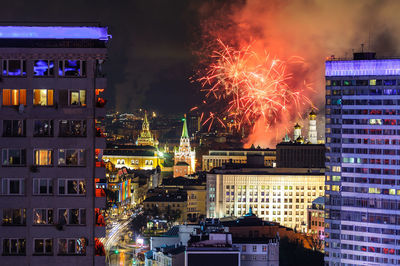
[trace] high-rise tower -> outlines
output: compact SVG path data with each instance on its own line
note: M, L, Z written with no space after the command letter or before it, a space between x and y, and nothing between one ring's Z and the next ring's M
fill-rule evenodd
M356 53L353 60L331 60L326 62L326 144L327 152L325 233L326 233L325 259L326 265L389 265L398 264L400 260L400 142L400 59L375 59L375 53Z
M105 149L105 138L95 122L105 117L104 100L102 95L107 83L100 66L107 57L107 41L109 37L106 27L0 26L0 71L1 75L0 146L2 157L0 168L0 213L2 220L0 228L1 249L0 266L14 265L105 265L104 251L98 238L105 238L105 224L100 215L104 212L106 200L104 191L96 183L105 183L105 169L101 163L101 149Z
M317 144L317 135L316 118L316 113L312 110L309 115L309 126L308 137L308 141L312 144Z

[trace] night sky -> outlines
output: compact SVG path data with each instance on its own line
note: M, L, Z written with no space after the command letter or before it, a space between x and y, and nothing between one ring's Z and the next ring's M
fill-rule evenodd
M10 1L1 0L0 21L7 24L37 22L57 23L66 22L82 23L99 22L103 26L108 26L113 38L109 44L109 59L106 66L108 80L107 97L109 101L108 107L116 107L118 111L130 112L137 108L141 108L164 113L184 113L201 102L203 95L199 90L200 85L189 81L199 67L199 58L194 54L204 43L203 27L205 22L219 16L222 27L229 28L230 16L236 20L233 28L236 33L235 40L240 40L244 34L258 38L265 46L278 45L284 53L292 52L305 58L315 70L313 84L319 97L313 102L322 109L324 96L323 77L324 58L333 54L348 56L359 49L361 43L382 55L399 55L400 39L400 23L397 18L400 7L400 1L392 0L379 1L371 0L337 0L333 1L309 0L175 0L95 0L74 0L62 1L46 0L24 1L20 0ZM229 41L230 36L225 36Z
M205 1L191 1L185 0L161 1L109 1L105 0L89 1L78 0L58 1L42 1L5 1L0 10L1 21L5 23L20 22L83 22L100 22L102 26L108 26L113 37L109 44L109 59L106 66L108 80L107 97L110 103L107 107L116 107L121 111L132 111L136 108L142 107L161 112L178 113L186 112L199 101L198 88L189 82L189 78L194 74L194 66L196 59L192 52L193 44L196 40L195 36L199 29L198 6Z

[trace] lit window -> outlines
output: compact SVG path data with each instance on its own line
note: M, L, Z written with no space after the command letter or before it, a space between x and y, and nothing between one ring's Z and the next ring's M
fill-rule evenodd
M53 103L54 90L40 89L35 89L33 90L34 94L33 99L33 104L39 106L51 106L55 103Z
M372 86L376 86L376 79L373 79L369 80L369 85Z
M86 90L78 90L76 91L70 91L70 100L69 105L74 106L86 106Z
M3 225L26 225L26 209L3 209L3 213L2 222Z
M85 153L86 155L85 150L81 149L59 149L58 156L58 165L61 166L86 166Z
M26 76L26 61L24 60L3 60L3 73L2 71L3 76Z
M50 60L36 60L35 59L33 68L34 74L34 76L53 76L54 74L54 61Z
M40 166L51 166L52 164L52 152L54 152L50 149L42 149L40 150L34 150L34 164Z
M42 208L44 209L33 209L33 224L40 225L47 224L45 225L52 224L53 224L53 209L46 209Z
M26 89L3 89L3 106L16 106L21 104L26 105Z
M336 185L332 185L331 188L332 191L340 191L340 187Z
M381 193L381 189L379 188L369 188L368 191L368 193L375 194L380 194Z

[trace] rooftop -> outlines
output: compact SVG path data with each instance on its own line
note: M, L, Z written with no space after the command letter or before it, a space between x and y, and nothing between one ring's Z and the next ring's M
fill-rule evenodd
M372 59L370 60L341 60L335 61L331 60L325 62L325 76L329 77L334 76L389 76L400 75L400 59Z
M276 242L277 240L277 238L268 238L264 237L260 238L243 238L233 237L233 244L267 244L271 242Z
M70 26L0 26L0 39L85 39L108 40L112 37L108 33L108 27Z
M145 199L144 202L183 202L187 201L187 198L182 196L172 196L166 195L168 196L163 195L160 195L156 196L151 196Z
M156 156L155 152L151 150L130 149L125 149L127 150L121 149L105 149L103 153L103 155L108 156L135 156L152 157Z
M277 175L294 176L299 175L316 176L320 176L325 174L325 168L266 168L268 167L260 168L249 168L244 165L225 165L224 167L220 167L214 168L209 173L218 174L223 174L228 175L226 174L239 175Z

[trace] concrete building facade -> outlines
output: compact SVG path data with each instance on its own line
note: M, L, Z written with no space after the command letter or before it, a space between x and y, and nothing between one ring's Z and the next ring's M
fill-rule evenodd
M0 229L1 248L0 265L105 265L104 249L96 250L96 245L102 245L97 239L105 236L105 226L96 226L96 213L105 208L105 195L95 196L95 178L102 180L105 176L105 167L96 167L96 161L102 160L95 149L105 149L105 142L96 126L95 119L100 119L105 116L104 99L100 96L106 87L106 79L102 71L102 64L107 56L106 43L109 37L106 27L0 26L0 69L1 73L0 144L2 158L0 169L0 215L2 222Z
M399 121L400 109L400 59L375 59L375 53L354 53L354 59L326 61L326 135L327 159L325 217L325 265L387 265L400 264L400 144L400 125Z

